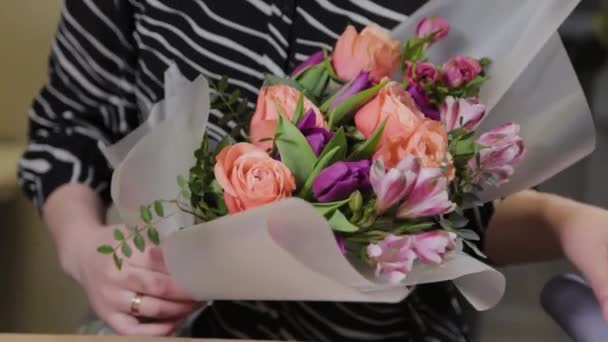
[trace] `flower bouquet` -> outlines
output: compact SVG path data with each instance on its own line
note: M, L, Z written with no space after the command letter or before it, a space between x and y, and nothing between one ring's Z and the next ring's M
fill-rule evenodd
M480 261L484 257L475 244L480 238L464 213L503 195L540 183L591 151L593 128L586 103L555 30L578 1L555 4L549 0L520 5L491 1L466 5L434 0L389 34L372 25L359 32L349 25L331 51L319 51L288 75L268 75L250 119L247 102L239 99L239 92L228 92L230 79L210 83L202 76L190 83L172 66L166 74L167 98L152 109L148 121L116 145L101 148L115 168L111 195L129 231L115 231L116 242L98 247L100 253L111 255L119 269L123 258L132 255L132 246L143 251L149 243L162 245L168 267L178 284L199 300L226 299L306 300L394 302L404 299L413 286L450 279L477 309L486 309L497 303L505 289L502 275ZM208 117L220 110L235 134L248 137L239 143L231 136L216 139L206 128ZM471 7L485 19L478 23L471 23ZM515 11L511 19L501 15L508 10Z

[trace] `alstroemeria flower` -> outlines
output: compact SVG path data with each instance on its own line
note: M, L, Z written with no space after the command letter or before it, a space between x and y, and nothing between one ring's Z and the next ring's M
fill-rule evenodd
M414 239L407 236L401 236L389 235L382 241L376 244L370 244L367 248L367 254L370 260L375 266L377 276L382 275L390 284L397 284L404 280L408 274L412 269L417 256L413 248Z
M478 169L476 160L470 160L469 167L476 176L473 181L478 184L486 183L491 177L497 185L507 182L514 172L514 165L520 162L523 158L525 154L525 148L523 139L519 136L520 126L512 123L508 123L500 126L493 130L483 134L476 142L486 147L480 151L480 169Z
M477 99L472 98L466 99L462 98L458 99L448 95L440 108L441 118L442 121L445 125L448 131L451 131L462 127L470 131L474 130L478 126L485 115L486 111L486 106L479 103Z
M404 204L399 207L397 214L397 218L410 219L421 218L449 213L455 209L456 205L450 201L448 191L448 180L443 171L439 168L428 168L422 170L419 175L415 186Z
M416 183L420 169L420 164L412 155L406 155L396 167L386 172L384 164L381 159L375 161L370 172L370 182L374 191L377 196L376 211L379 215L387 210L396 205L406 197L411 191Z
M432 232L423 233L412 237L414 240L413 249L419 259L424 262L430 264L441 264L446 253L455 248L455 241L457 236L454 232L440 231L430 231Z

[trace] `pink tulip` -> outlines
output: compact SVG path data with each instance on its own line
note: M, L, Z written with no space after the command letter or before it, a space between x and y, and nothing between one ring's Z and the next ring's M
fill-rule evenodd
M493 130L483 134L476 142L486 147L480 151L479 165L480 169L478 169L477 161L473 160L468 165L476 175L474 182L478 184L484 183L491 179L497 184L501 184L507 182L514 172L514 165L520 162L523 158L525 154L525 148L523 139L519 136L520 126L512 123L508 123L500 126Z
M376 276L382 275L392 284L397 284L404 280L407 274L412 270L414 262L417 257L413 249L413 239L407 236L401 237L393 235L389 235L382 241L377 244L370 244L367 248L367 254L370 260L376 267Z
M450 28L449 24L444 19L437 17L429 17L421 20L417 26L416 31L416 36L419 38L425 38L435 33L435 37L431 43L434 43L448 35Z
M430 264L441 264L442 260L446 253L455 248L455 241L457 236L454 232L441 231L433 231L413 236L414 241L413 246L414 251L419 259L424 262Z
M440 108L442 122L444 123L448 131L451 131L461 127L471 131L477 127L485 115L486 111L486 106L479 103L475 98L463 99L457 99L449 95L444 101Z
M370 174L370 181L373 189L377 196L376 211L380 215L403 200L411 191L416 182L420 169L420 164L412 155L406 155L396 167L389 170L388 174L385 170L384 162L380 159L375 161Z
M461 56L454 56L443 66L443 80L448 87L457 88L462 86L471 81L481 73L482 69L481 65L478 60L469 57Z
M448 180L442 170L438 168L426 168L421 171L419 175L415 186L405 203L399 207L397 214L397 218L408 219L412 219L444 214L453 211L456 205L449 200L448 187Z

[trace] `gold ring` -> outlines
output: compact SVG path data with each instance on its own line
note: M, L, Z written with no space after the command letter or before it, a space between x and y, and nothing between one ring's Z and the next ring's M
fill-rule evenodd
M140 312L140 308L143 300L142 296L137 293L132 297L131 302L130 311L131 315L135 316L139 316Z

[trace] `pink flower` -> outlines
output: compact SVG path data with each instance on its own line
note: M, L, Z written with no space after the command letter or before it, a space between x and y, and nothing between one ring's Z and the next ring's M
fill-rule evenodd
M414 186L418 177L420 170L420 164L412 155L406 155L396 167L391 169L387 173L382 159L375 161L370 174L370 181L373 189L377 196L376 211L379 215L383 213L400 202L410 193Z
M436 67L433 63L429 62L424 62L417 64L415 72L415 77L418 84L422 85L435 82L440 78L440 74Z
M475 160L470 161L469 166L476 175L474 182L478 184L484 183L491 180L498 185L507 182L514 172L514 165L520 162L523 158L525 154L525 148L523 139L519 136L520 126L512 123L508 123L500 126L493 130L483 134L476 142L486 147L480 151L480 169L477 168L477 164Z
M344 238L339 236L335 236L336 242L340 251L342 255L346 255L347 253L345 242L345 240Z
M462 127L470 131L474 130L479 124L485 115L486 111L486 106L479 103L475 98L463 99L457 99L451 96L448 96L440 108L442 122L444 123L448 131L451 131Z
M453 211L456 205L450 201L448 191L448 180L441 169L437 168L428 168L422 170L419 175L415 186L405 203L399 207L397 214L398 218L406 219L408 218L412 219L444 214Z
M448 87L457 88L462 86L471 81L481 73L482 69L481 65L478 60L469 57L461 56L454 56L443 66L443 80Z
M442 261L446 253L455 248L455 241L457 236L454 232L438 231L433 231L413 236L414 241L413 246L414 251L419 259L424 262L430 264L440 264Z
M387 279L389 283L394 284L399 283L405 279L407 274L412 270L414 262L417 257L413 249L413 244L414 240L408 236L400 237L393 235L389 235L382 241L377 244L370 244L367 248L367 254L369 258L376 267L376 276L382 275Z
M367 26L359 34L354 27L349 25L337 41L332 57L332 62L338 77L344 81L349 81L354 79L363 71L369 71L371 80L378 82L383 78L391 75L399 65L400 57L400 43L392 39L386 31L376 25Z
M434 39L430 44L434 43L448 35L450 28L449 24L444 19L437 17L428 17L421 20L418 24L416 30L416 36L419 38L425 38L433 34L436 35Z

